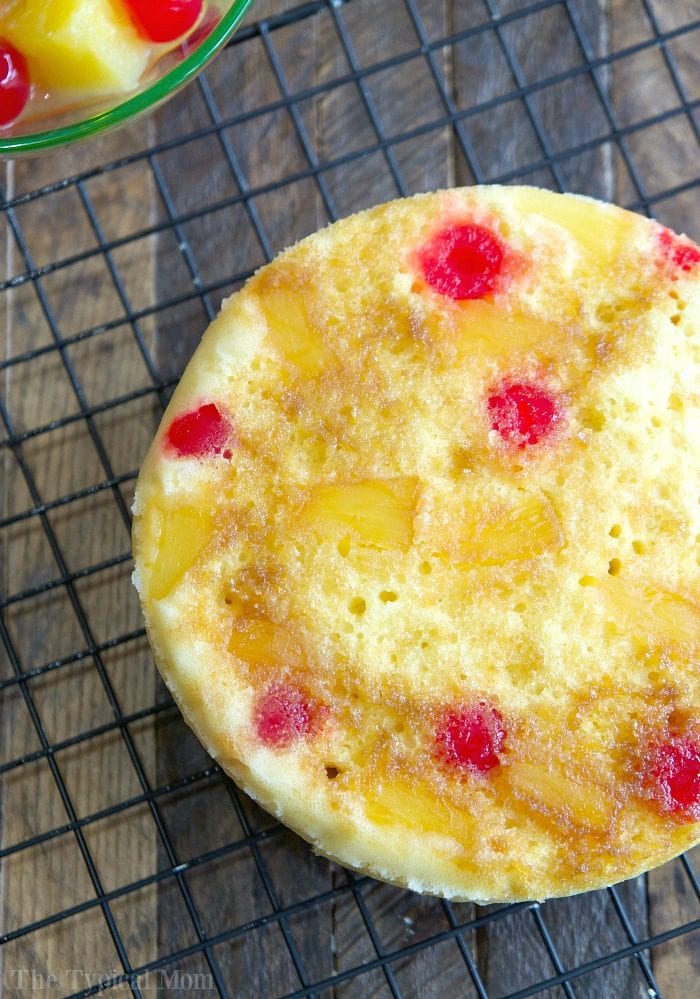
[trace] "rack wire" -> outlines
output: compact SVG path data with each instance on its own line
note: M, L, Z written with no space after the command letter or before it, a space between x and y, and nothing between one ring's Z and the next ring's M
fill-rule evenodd
M171 700L156 679L130 593L129 496L144 446L199 334L225 296L285 243L346 212L400 194L452 183L523 182L608 197L693 233L699 205L700 12L690 1L671 5L639 0L589 6L577 0L487 0L440 6L421 0L314 0L245 26L209 71L151 125L134 150L43 184L2 192L6 247L0 304L19 326L1 361L0 438L4 501L0 523L0 956L6 995L42 988L82 997L109 990L147 996L151 990L222 996L433 996L451 990L463 996L675 996L685 987L700 924L700 886L691 856L673 862L657 882L642 879L579 899L483 908L415 897L312 858L309 850L245 799L188 737ZM58 296L84 271L110 289L112 312L78 324ZM152 208L119 219L104 206L138 187ZM129 257L151 261L151 298L140 296ZM90 458L46 475L40 467L55 446L68 466L73 447ZM88 530L108 539L94 558L82 539ZM73 858L63 875L51 852L60 844ZM63 381L62 403L50 390L35 391L48 378ZM119 380L126 351L137 385ZM231 90L243 66L257 83ZM116 767L121 776L100 800L94 783L109 784ZM542 36L557 40L553 53L531 44ZM47 907L25 904L27 893L47 896ZM484 61L502 68L482 80ZM74 964L59 964L68 942ZM39 402L31 411L21 404L25 394ZM100 382L91 365L108 370ZM41 823L29 817L41 803Z

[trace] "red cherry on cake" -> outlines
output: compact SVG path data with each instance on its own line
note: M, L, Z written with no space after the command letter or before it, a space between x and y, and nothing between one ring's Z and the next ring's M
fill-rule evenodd
M499 754L504 748L506 734L502 716L499 711L484 701L471 705L465 705L447 710L438 724L435 735L435 756L442 762L459 769L485 773L501 763Z
M658 233L658 241L662 258L669 263L674 270L689 272L700 265L700 248L687 238L679 236L667 228L661 228Z
M165 439L168 446L181 456L194 456L201 457L219 454L223 449L225 458L231 456L230 450L223 448L230 442L233 435L233 429L228 419L214 403L206 403L194 410L182 414L174 419L166 432Z
M488 398L486 403L491 426L504 440L521 448L538 442L552 433L563 416L558 399L547 389L540 385L526 382L508 382L500 385Z
M124 0L137 29L144 38L156 43L167 43L180 38L193 28L200 16L204 0Z
M26 61L23 55L5 40L0 39L0 126L11 124L21 113L24 109L30 96L31 84Z
M700 821L700 743L687 736L678 735L653 747L647 757L644 776L644 786L651 794L661 812Z
M279 748L287 747L299 739L312 733L316 726L320 709L300 688L283 682L278 682L271 685L257 703L254 714L256 733L261 742L270 747Z
M469 223L461 223L446 227L437 232L418 252L418 260L425 280L435 291L455 300L480 299L494 290L503 265L504 247L499 238L485 226Z

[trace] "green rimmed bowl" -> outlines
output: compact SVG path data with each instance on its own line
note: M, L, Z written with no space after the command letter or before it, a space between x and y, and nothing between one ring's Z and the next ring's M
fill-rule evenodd
M232 36L254 0L234 0L230 3L211 4L220 9L221 16L214 28L193 47L185 45L170 52L153 67L138 90L106 100L88 101L83 105L37 119L22 118L6 129L0 130L0 157L8 157L31 153L39 153L98 135L128 123L164 102L196 76Z

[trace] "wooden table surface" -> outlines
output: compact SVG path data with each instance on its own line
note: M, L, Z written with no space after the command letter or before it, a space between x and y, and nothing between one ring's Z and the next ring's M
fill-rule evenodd
M678 192L651 204L660 220L700 238L698 117L700 30L672 37L665 51L647 43L655 28L669 32L700 18L699 0L648 3L639 0L538 4L533 16L506 19L530 6L522 0L352 0L345 6L324 5L300 23L251 34L212 64L205 88L192 86L154 116L91 144L0 167L6 199L20 199L1 218L6 231L0 242L3 443L11 432L20 443L0 449L0 942L1 995L66 995L138 968L141 994L216 995L216 984L236 998L280 996L370 961L370 970L314 994L341 997L478 995L464 958L466 948L488 996L502 996L557 975L548 940L568 969L699 918L698 897L680 860L619 888L494 917L498 907L451 906L369 881L351 887L345 871L318 858L230 787L186 729L153 669L130 576L128 518L134 476L174 381L222 297L269 253L340 215L407 191L505 177L531 165L524 181L575 190L631 205L672 188ZM667 999L697 995L700 972L698 933L677 936L643 953ZM633 957L582 974L568 992L557 986L537 992L545 996L649 997L641 963ZM583 59L569 15L577 15L593 58L632 47L629 57L565 78ZM418 44L486 23L496 10L507 16L502 26L421 56ZM407 53L414 54L372 74L358 91L352 71ZM664 115L682 101L666 61L670 56L695 114ZM294 6L282 0L260 0L247 24ZM486 102L487 108L463 118L456 131L435 121ZM83 178L37 198L22 196L76 174ZM386 975L376 958L409 947ZM311 92L289 113L283 90ZM478 916L484 918L457 940L449 929ZM376 124L397 141L383 150L376 141ZM210 126L217 116L236 120L218 135ZM433 72L447 81L448 103L435 87ZM311 169L332 160L317 184ZM618 125L617 142L600 140ZM160 143L156 155L132 155ZM126 157L107 173L96 168Z

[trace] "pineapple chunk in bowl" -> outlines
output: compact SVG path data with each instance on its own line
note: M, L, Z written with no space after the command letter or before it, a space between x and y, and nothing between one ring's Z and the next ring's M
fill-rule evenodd
M11 0L0 7L0 155L8 156L45 151L110 130L159 105L191 80L231 37L253 0L188 0L184 3L171 0Z

